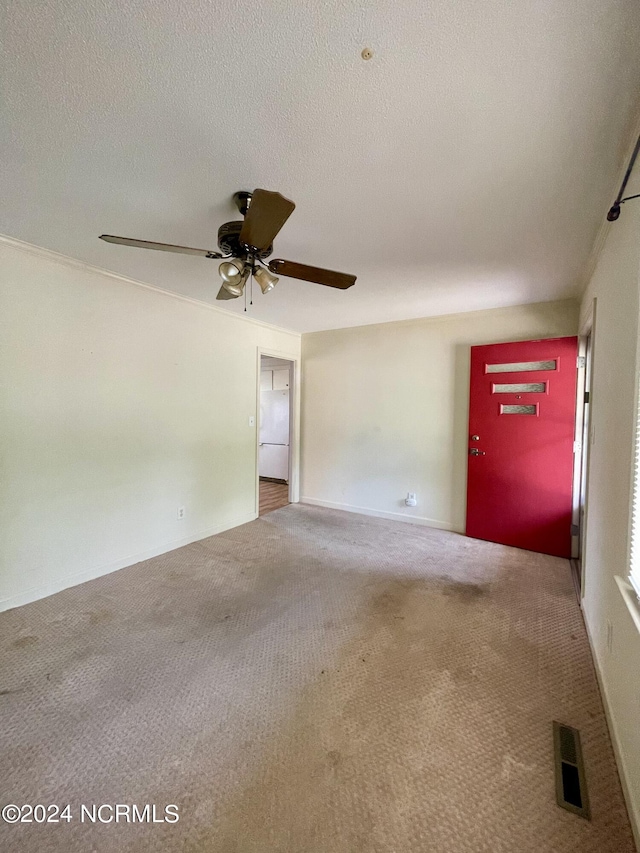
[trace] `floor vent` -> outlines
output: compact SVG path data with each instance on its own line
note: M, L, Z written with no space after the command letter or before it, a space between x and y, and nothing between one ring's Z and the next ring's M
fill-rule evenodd
M590 820L590 814L579 731L569 726L553 721L554 750L557 804L561 807Z

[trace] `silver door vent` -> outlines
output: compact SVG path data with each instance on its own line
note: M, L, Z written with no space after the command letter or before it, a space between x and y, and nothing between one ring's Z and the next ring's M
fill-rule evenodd
M554 757L555 763L556 797L558 805L563 808L590 820L590 813L579 730L553 720Z

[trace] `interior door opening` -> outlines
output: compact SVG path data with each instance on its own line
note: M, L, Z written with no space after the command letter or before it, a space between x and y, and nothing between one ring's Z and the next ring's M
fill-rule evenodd
M291 414L293 375L294 362L281 358L262 355L260 359L258 461L259 489L259 515L261 516L287 505L290 501L290 488L292 433L292 419Z

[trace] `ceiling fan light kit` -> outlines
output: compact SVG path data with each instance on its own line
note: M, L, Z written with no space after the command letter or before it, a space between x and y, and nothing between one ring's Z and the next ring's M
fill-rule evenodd
M232 296L237 297L242 295L246 282L251 271L251 267L241 259L235 259L232 261L223 262L219 267L219 271L222 281L222 287Z
M254 276L263 294L268 292L273 289L280 279L273 275L269 270L262 267L257 267L254 272Z
M253 193L242 191L234 193L233 201L245 220L224 223L218 230L218 245L220 252L102 234L99 238L108 242L134 247L202 256L206 258L223 260L219 267L221 286L216 298L222 300L242 296L249 275L253 274L263 294L272 290L280 279L273 273L342 290L352 287L356 280L356 276L280 259L270 261L267 268L261 265L273 252L273 241L295 208L295 204L279 193L257 188Z
M222 262L219 267L219 272L223 281L230 281L235 279L244 272L245 262L241 259L232 259L234 260Z
M218 268L224 289L235 296L239 296L242 292L241 282L247 278L249 270L245 276L245 268L247 265L242 258L235 258L231 261L223 261Z

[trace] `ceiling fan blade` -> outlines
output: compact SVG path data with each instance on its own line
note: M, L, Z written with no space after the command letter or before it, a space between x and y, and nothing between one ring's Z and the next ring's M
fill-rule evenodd
M340 289L346 289L352 286L356 280L356 276L280 259L269 261L268 267L273 273Z
M240 234L240 242L259 250L267 249L271 244L295 208L295 204L278 193L257 188L252 195L251 200Z
M100 239L104 240L111 243L140 248L157 250L201 256L209 258L220 258L224 257L220 253L208 250L181 246L177 245L147 241L139 240L111 235L100 235Z
M238 296L230 293L222 286L219 291L216 297L217 300L226 300L238 298Z

